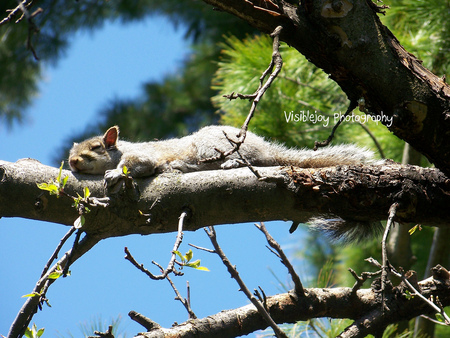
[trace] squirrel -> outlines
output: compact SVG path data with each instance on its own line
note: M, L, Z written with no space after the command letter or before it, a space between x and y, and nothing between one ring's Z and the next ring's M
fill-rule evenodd
M220 151L225 152L233 147L232 140L241 130L230 126L207 126L190 135L180 138L158 141L135 143L119 140L119 127L113 126L107 130L103 136L97 136L86 140L80 143L74 143L69 155L69 164L72 171L84 174L106 174L114 170L120 174L125 165L133 178L153 176L171 170L178 170L185 173L187 172L235 168L247 165L244 159L253 166L295 166L305 168L316 168L343 165L371 164L375 162L371 151L359 148L354 145L341 145L325 147L316 151L307 149L288 148L280 144L269 142L248 130L244 142L240 145L239 150L231 154L225 159L219 158L215 161L207 160L219 157Z
M235 168L249 165L256 166L294 166L306 168L318 168L340 165L381 164L375 160L371 151L350 144L324 147L316 151L305 149L288 148L280 144L269 142L254 133L247 131L244 142L240 145L239 150L230 154L225 160L220 155L233 148L232 138L239 134L240 129L229 126L207 126L190 135L180 138L158 141L135 143L119 140L119 129L116 125L107 130L103 136L97 136L86 140L80 143L75 143L70 151L69 162L72 171L84 174L104 174L106 185L113 188L121 179L124 165L133 178L154 176L167 171L178 170L184 173L188 172ZM343 239L348 242L357 241L371 237L379 228L379 224L372 224L347 221L330 215L329 217L319 217L312 219L308 222L310 227L324 231L334 239ZM295 222L289 232L294 232L296 226Z

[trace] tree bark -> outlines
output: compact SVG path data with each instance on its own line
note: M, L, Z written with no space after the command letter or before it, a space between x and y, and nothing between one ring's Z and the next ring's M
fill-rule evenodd
M378 117L395 135L409 143L445 173L450 175L450 143L447 136L450 129L450 86L442 79L427 70L415 56L407 52L391 32L379 21L376 5L370 0L303 0L297 7L282 0L275 1L265 0L203 0L208 4L241 18L262 32L270 34L279 26L283 27L279 39L296 49L315 65L325 71L342 89L353 104L359 102L362 110L371 115Z
M386 304L388 309L383 312L381 304L382 300L381 291L373 289L352 290L352 288L315 288L305 289L305 294L302 298L292 292L268 297L267 302L268 311L276 323L292 323L318 317L347 318L356 320L339 337L365 337L369 334L383 330L387 325L403 320L407 320L430 311L430 307L417 297L408 300L405 293L406 288L402 283L398 286L392 289L386 294ZM217 314L200 319L191 320L170 328L163 328L159 327L146 333L142 333L136 336L140 338L167 337L234 337L247 334L261 329L265 329L268 325L252 304L236 309L224 311ZM431 277L418 283L425 297L438 296L444 304L450 304L450 280L445 278L441 279L436 276L436 280Z
M264 180L260 180L247 168L198 172L183 174L169 173L146 179L135 180L135 189L122 191L118 194L110 196L109 207L91 206L83 230L96 238L104 238L134 234L147 234L176 231L179 216L183 210L190 209L190 215L185 230L195 230L209 225L276 220L291 220L297 222L305 222L314 217L334 218L338 217L346 221L349 228L386 219L391 204L395 202L401 203L395 221L402 222L411 222L446 228L450 227L450 181L438 169L392 164L377 166L346 166L312 169L285 167L256 168ZM22 160L15 163L0 161L0 217L20 217L71 225L79 215L72 206L73 200L64 196L57 197L39 189L36 184L56 180L58 169L43 165L33 160ZM72 196L83 195L83 187L88 187L93 197L105 197L105 190L102 177L90 175L79 175L63 169L63 177L70 176L64 191Z

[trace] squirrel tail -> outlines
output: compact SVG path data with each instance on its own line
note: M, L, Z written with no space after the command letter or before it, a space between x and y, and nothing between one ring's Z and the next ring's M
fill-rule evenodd
M343 144L339 145L321 148L316 151L308 149L301 150L293 148L286 148L281 151L275 152L277 161L281 165L293 165L306 168L307 167L313 168L326 167L340 165L376 164L373 152L367 149L361 148L351 144ZM283 146L275 145L279 147Z
M323 216L321 217L317 217L311 218L308 222L308 226L312 229L325 233L332 241L348 243L353 242L361 242L368 239L373 238L381 233L383 229L381 222L367 222L347 221L341 218L331 216L329 217Z

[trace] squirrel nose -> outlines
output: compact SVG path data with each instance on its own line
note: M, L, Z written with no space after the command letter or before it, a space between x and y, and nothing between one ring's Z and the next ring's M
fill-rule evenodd
M69 166L71 167L72 171L77 171L77 164L79 163L79 159L77 158L73 158L69 159Z

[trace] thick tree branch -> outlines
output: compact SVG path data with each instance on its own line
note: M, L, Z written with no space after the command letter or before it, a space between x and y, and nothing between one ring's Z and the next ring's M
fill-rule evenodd
M292 220L300 223L320 215L333 218L339 217L346 220L349 230L362 224L386 219L391 203L400 203L395 220L401 222L412 222L441 227L450 227L450 181L437 169L392 164L380 166L363 166L308 169L281 167L256 168L266 180L258 180L248 168L175 174L163 174L153 178L136 180L137 186L135 191L117 194L111 197L110 207L91 207L91 212L86 215L86 224L82 227L85 232L98 238L104 238L134 234L147 234L177 231L178 213L189 208L192 214L184 227L187 232L211 225L274 220ZM58 169L42 165L38 161L24 161L14 163L0 162L0 217L20 217L71 225L79 215L68 198L51 196L37 188L36 183L47 182L57 176ZM71 195L82 194L83 188L88 187L93 196L104 196L103 177L75 175L68 171L62 172L69 177L65 190Z
M366 104L360 108L369 114L384 117L383 122L395 135L406 141L423 154L446 174L450 174L450 144L447 131L450 130L450 119L446 118L450 111L450 86L426 69L416 57L406 51L388 28L382 25L370 0L334 1L335 6L330 6L330 1L322 0L303 0L298 7L282 0L276 1L250 0L204 0L204 2L243 19L264 33L270 34L276 27L281 26L280 40L295 48L309 60L330 75L333 80L337 82L353 103L361 99Z
M293 293L280 294L267 298L267 304L270 315L276 323L294 323L298 321L321 317L342 318L356 319L340 337L364 337L378 330L382 330L389 324L413 318L423 313L429 313L434 311L427 304L417 297L408 300L405 291L407 287L402 284L392 290L387 296L387 304L390 310L383 313L381 305L381 294L379 290L367 289L358 290L355 294L351 288L317 288L305 289L305 296L298 297ZM225 311L200 319L192 320L170 328L157 328L149 332L140 334L136 337L145 338L166 336L173 337L189 337L194 334L199 335L206 334L210 336L231 337L247 334L260 329L265 329L268 325L252 304L237 309ZM423 294L427 298L438 295L444 306L450 304L450 282L449 278L435 279L431 277L418 283ZM369 318L370 325L366 325Z

